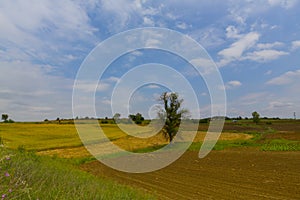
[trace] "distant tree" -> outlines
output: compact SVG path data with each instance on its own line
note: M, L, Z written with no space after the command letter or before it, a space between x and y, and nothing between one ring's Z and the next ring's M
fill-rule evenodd
M15 121L11 119L9 119L5 122L8 123L14 123Z
M142 114L138 113L134 115L132 114L131 113L128 117L137 124L142 124L143 120L144 122L144 116L143 118Z
M7 122L8 118L8 114L2 114L2 120L5 122Z
M253 121L254 122L257 124L258 124L260 120L260 114L258 112L254 111L252 114L253 119L252 117Z
M61 119L59 117L55 120L60 124L61 123Z
M135 121L135 118L136 116L132 114L131 114L127 117L133 121Z
M114 121L116 122L120 119L121 115L120 113L115 113L113 117Z
M138 124L142 124L143 120L144 122L144 116L143 118L142 114L138 113L135 115L135 123Z
M172 142L173 139L176 135L178 131L179 126L181 122L181 120L188 112L189 111L185 109L181 109L182 104L184 100L178 98L178 94L176 93L169 93L165 92L160 96L159 100L163 105L163 109L157 112L160 119L165 119L165 124L162 131L164 135L169 142Z

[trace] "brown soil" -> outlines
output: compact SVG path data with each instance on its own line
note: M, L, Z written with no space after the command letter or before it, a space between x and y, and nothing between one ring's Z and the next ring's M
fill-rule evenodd
M97 161L85 164L81 166L82 169L98 176L110 178L115 180L121 183L144 189L148 192L156 194L159 199L300 199L300 152L263 152L258 150L247 148L239 148L222 151L213 151L206 157L202 159L197 158L198 152L187 152L179 159L171 165L163 169L154 172L142 174L131 174L117 171L109 168Z

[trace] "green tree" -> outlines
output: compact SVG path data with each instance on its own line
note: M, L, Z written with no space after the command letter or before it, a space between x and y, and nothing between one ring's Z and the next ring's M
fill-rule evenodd
M114 124L115 123L120 123L120 119L121 115L120 113L115 113L113 117Z
M134 115L132 114L131 113L128 117L137 124L142 124L143 120L144 122L144 116L143 118L142 114L138 113Z
M8 114L2 114L2 120L5 122L7 122L8 118Z
M258 112L254 111L252 114L253 119L252 117L253 121L254 122L257 124L258 124L260 120L260 114Z
M138 124L142 124L143 120L144 122L144 116L143 118L142 114L138 113L135 115L135 123Z
M179 99L178 94L173 92L171 93L164 92L160 97L159 100L163 105L163 109L161 109L158 113L159 118L165 120L165 124L162 131L164 135L169 142L172 142L173 139L176 135L178 131L179 126L181 122L181 119L186 116L187 113L188 115L188 110L184 109L181 109L182 104L184 100L183 99Z
M120 119L121 115L120 113L115 113L113 117L114 120L116 121Z

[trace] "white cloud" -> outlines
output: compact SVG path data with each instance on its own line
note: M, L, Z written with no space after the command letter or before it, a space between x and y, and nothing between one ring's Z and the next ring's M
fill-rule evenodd
M226 37L229 38L233 38L237 39L241 37L237 28L233 26L228 26L226 29Z
M130 53L133 55L136 56L142 56L144 54L140 51L136 50Z
M77 81L76 86L75 84L76 89L77 89L83 92L89 92L104 91L108 90L110 86L110 84L103 82L98 83L100 84L95 84L94 82L86 81Z
M298 41L293 41L292 44L291 48L292 50L296 50L296 49L300 48L300 40L296 40Z
M197 41L206 48L215 48L221 46L225 41L223 37L223 30L222 30L211 25L211 26L200 29L192 30L189 35Z
M256 51L247 53L242 59L242 60L246 60L246 59L259 62L266 62L272 60L274 60L282 56L290 54L288 52L275 50L262 50L260 51Z
M273 43L261 43L257 44L257 48L260 49L271 49L275 47L280 47L284 46L284 43L280 42L277 42L277 41Z
M284 108L293 106L293 103L289 102L272 101L269 103L269 105L268 109Z
M253 93L249 93L244 96L243 96L239 98L239 102L243 105L252 105L259 104L260 101L261 103L261 100L267 96L270 96L270 94L266 92L257 92Z
M298 2L298 0L268 0L268 3L272 6L280 6L287 9L294 7Z
M239 81L235 80L231 81L230 81L226 83L225 88L228 89L233 89L241 86L243 84Z
M300 77L300 68L299 70L291 71L289 71L285 73L280 76L274 78L268 81L267 84L272 85L286 85L294 83L299 83Z
M111 19L112 23L110 27L111 31L116 32L117 30L117 32L121 30L128 25L129 21L133 19L138 19L138 18L142 19L145 25L152 26L154 25L154 21L149 17L158 13L159 10L160 9L144 5L147 3L145 1L137 0L133 1L129 0L117 0L119 1L102 0L101 3L101 10L104 14L108 14L108 15Z
M1 69L0 78L0 113L7 113L15 120L41 120L47 118L52 118L53 119L59 116L70 117L72 116L72 101L71 97L73 81L64 77L49 75L47 67L32 64L28 62L12 61L14 62L0 62Z
M222 58L219 62L219 66L223 66L228 64L233 61L238 60L241 58L244 52L254 46L258 40L260 36L257 32L250 32L250 33L243 35L242 34L238 41L234 42L230 47L223 50L218 53L219 56L222 56Z
M91 34L95 31L95 28L89 25L89 18L85 10L84 10L74 2L69 0L63 1L25 1L14 2L7 0L1 1L0 11L1 15L1 36L9 37L11 41L19 44L23 42L31 42L25 39L34 39L29 36L41 31L49 36L53 35L64 38L67 40L77 38L84 37ZM3 27L5 24L10 26L10 28ZM20 38L16 38L21 35L23 36Z
M176 25L177 28L184 30L188 28L188 25L186 23L182 22L177 22Z
M110 77L104 81L113 82L117 82L121 79L120 78L112 76Z
M155 39L150 38L146 40L145 47L149 48L153 48L158 47L161 43L161 41L156 39Z
M212 60L205 58L197 58L190 61L190 63L198 69L202 74L203 75L209 74L215 70L216 68L215 64ZM191 71L188 71L187 74L188 76L188 74L192 76L194 75L190 73L193 72L198 72L194 70ZM196 74L197 76L200 74Z
M83 40L87 43L84 45L93 44L96 40L94 33L98 30L90 25L90 19L86 11L75 2L69 0L63 1L20 1L14 2L7 0L0 1L0 28L1 26L0 37L1 44L6 47L4 52L9 60L15 60L15 58L22 58L23 61L34 60L50 61L56 65L61 64L64 64L59 62L68 62L78 58L78 57L69 52L64 55L66 51L80 51L86 47L82 46L78 48L72 44Z
M155 25L154 21L150 18L145 16L144 18L143 16L143 24L147 26L154 26Z
M156 84L150 84L146 86L147 88L151 89L155 89L160 88L160 86Z
M105 99L100 102L106 105L111 105L111 101L106 99Z

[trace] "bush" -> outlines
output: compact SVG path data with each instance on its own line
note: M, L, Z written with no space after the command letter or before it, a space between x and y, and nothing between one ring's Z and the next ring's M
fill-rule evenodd
M14 123L14 120L10 119L5 123Z

